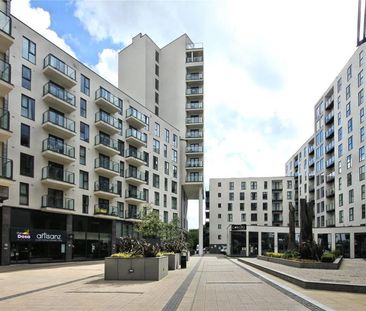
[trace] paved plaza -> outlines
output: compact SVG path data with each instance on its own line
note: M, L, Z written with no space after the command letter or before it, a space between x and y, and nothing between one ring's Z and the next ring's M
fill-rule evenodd
M0 310L158 310L296 310L329 310L333 309L346 310L337 307L337 299L342 296L343 304L347 303L349 310L366 310L366 295L358 294L326 292L325 296L317 295L317 291L306 291L285 283L247 266L234 259L218 256L209 255L202 258L194 256L188 263L188 268L169 272L168 276L159 282L141 281L105 281L103 277L104 262L72 263L0 267Z

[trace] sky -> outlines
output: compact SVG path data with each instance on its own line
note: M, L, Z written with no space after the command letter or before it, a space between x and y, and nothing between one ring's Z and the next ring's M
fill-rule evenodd
M260 1L246 0L166 1L78 0L13 0L11 13L117 86L117 54L119 50L131 43L132 37L139 33L148 34L161 48L182 34L187 33L194 42L202 42L205 50L205 184L207 189L209 178L234 177L284 176L285 172L285 163L313 132L313 107L336 77L356 49L357 0L264 0ZM188 215L189 228L198 227L198 202L190 202Z

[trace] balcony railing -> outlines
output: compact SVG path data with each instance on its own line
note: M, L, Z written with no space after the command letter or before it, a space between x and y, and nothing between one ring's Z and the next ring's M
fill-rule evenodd
M203 109L203 104L202 102L198 102L194 103L195 102L191 103L186 103L186 109Z
M0 117L0 127L1 129L9 131L10 129L10 114L8 110L5 110Z
M191 147L193 146L189 146L186 148L186 152L189 153L202 153L203 151L203 146L197 146Z
M141 213L138 212L134 210L128 210L127 212L126 210L125 218L130 219L141 219Z
M331 188L326 190L326 195L327 197L334 196L335 192L335 188L333 187Z
M126 190L125 197L127 198L131 198L139 200L146 201L146 197L144 193L144 192L136 190Z
M272 197L272 201L282 201L283 200L283 196L281 195L273 195Z
M283 218L282 215L279 215L279 217L275 217L273 218L273 222L283 222Z
M272 209L273 212L282 212L283 211L283 207L281 206L273 206Z
M74 107L76 106L76 98L75 96L64 89L51 82L49 82L45 84L43 88L43 96L47 94L50 94L67 103Z
M42 179L50 179L54 180L71 184L75 184L75 174L72 172L63 169L58 167L51 166L47 166L42 168Z
M68 77L73 80L76 81L76 70L67 65L62 61L53 55L52 54L48 54L45 58L44 61L44 68L48 66L50 66Z
M195 168L199 168L203 167L203 161L189 161L187 162L186 163L186 167Z
M203 138L203 132L187 132L186 134L186 138Z
M313 159L309 159L308 164L309 167L313 166L315 162L315 160Z
M330 204L326 204L326 210L327 212L331 212L335 210L335 204L333 203L328 203Z
M146 180L145 173L141 171L137 170L130 169L126 169L125 172L125 178L134 178L139 180L144 181Z
M71 158L75 158L75 148L50 137L43 140L42 145L42 150L43 152L48 150Z
M13 160L6 158L0 157L0 178L8 179L12 180L13 178Z
M202 49L203 47L203 43L201 42L197 43L191 43L186 45L186 49L188 50L195 49Z
M137 139L144 143L147 143L147 136L146 134L132 128L126 130L126 138L132 137Z
M325 116L325 122L326 124L330 122L334 117L334 112L333 111L331 112Z
M193 74L187 74L186 76L186 80L203 80L203 74L201 73L195 73Z
M188 63L197 62L202 62L203 60L203 56L197 56L195 57L190 57L186 58L186 62Z
M203 88L188 88L186 91L186 95L202 95L203 93Z
M298 167L299 161L297 159L294 163L294 166L295 168Z
M186 124L198 124L203 123L203 118L201 117L189 117L187 118L186 119Z
M308 154L312 154L314 151L314 146L312 145L310 145L308 149Z
M9 35L11 35L11 31L12 31L11 25L12 21L10 16L6 15L4 12L0 11L0 30Z
M186 176L186 182L203 182L203 176L201 175L190 175Z
M326 222L327 227L330 227L335 226L335 218L329 218L331 219L327 219Z
M74 211L73 210L75 209L75 204L74 199L68 198L64 198L62 197L60 198L53 195L43 195L42 198L42 203L41 207L43 208L47 207L51 208L55 208Z
M11 65L8 63L2 60L0 60L0 79L8 83L10 83L11 79Z
M333 126L329 128L325 131L325 138L327 138L331 137L334 133L334 126Z
M309 171L309 175L308 173L309 179L312 179L316 176L315 175L314 169L313 171Z
M333 141L325 146L325 153L327 153L331 152L334 148L334 139Z
M334 180L335 178L335 172L334 171L326 176L326 182L330 182Z
M133 117L139 121L145 124L146 126L148 123L148 117L134 108L131 107L126 110L126 118Z
M118 217L123 218L123 211L119 210L117 207L113 206L106 206L102 204L95 204L94 209L94 215L102 215Z
M118 162L103 160L100 158L96 158L95 161L95 168L104 168L104 169L112 171L118 173L120 172L120 165Z
M96 135L95 138L95 145L97 145L101 144L105 146L116 150L117 151L119 150L118 143L118 141L111 138L100 135Z
M146 162L145 158L144 153L141 152L133 149L126 149L125 152L125 156L126 158L131 157L132 157L138 160L142 161L146 163Z
M59 126L72 132L75 132L75 121L74 121L63 116L53 111L47 111L43 113L43 124L47 122L49 122L55 125Z
M121 108L119 98L113 95L108 91L103 88L99 88L99 89L95 91L95 100L97 100L100 98L104 99L105 100L119 109Z
M335 157L333 156L327 160L326 161L326 168L328 168L334 165L335 161Z
M328 98L325 102L325 109L327 109L331 107L334 102L334 95L332 95L332 96Z
M118 195L118 189L116 184L113 184L108 182L104 182L100 183L101 182L95 182L94 185L94 191L100 191Z
M96 112L95 117L95 122L101 121L113 127L117 130L121 130L121 126L118 120L118 119L115 118L104 112Z

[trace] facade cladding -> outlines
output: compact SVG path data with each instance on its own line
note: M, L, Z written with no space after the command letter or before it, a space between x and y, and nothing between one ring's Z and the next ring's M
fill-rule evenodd
M188 227L186 217L188 199L199 199L203 182L203 47L196 48L186 34L168 45L171 50L160 49L155 46L151 55L145 50L140 53L145 60L150 58L154 72L139 72L154 90L154 101L147 97L147 89L130 90L127 84L125 90L130 96L104 79L30 28L9 14L9 4L2 2L0 39L1 61L0 93L1 99L0 136L1 144L0 196L3 201L0 211L1 231L1 264L102 258L114 251L117 236L136 235L136 224L150 207L167 223L178 217L184 230ZM134 42L120 54L119 80L128 79L130 73L120 64L133 63L127 54L137 44ZM173 64L177 69L179 78L171 76L168 96L164 88L166 66ZM136 72L131 79L143 80ZM167 58L169 65L162 64ZM169 112L166 102L169 98Z
M283 186L281 211L277 211L278 203L269 196L273 191L269 188L274 178L210 179L209 202L206 206L206 214L209 214L210 224L210 247L218 251L227 245L227 253L250 255L260 254L267 250L284 250L283 243L287 240L289 201L295 208L296 225L299 226L299 213L300 199L304 199L308 202L314 203L314 238L328 249L338 249L347 257L366 257L366 200L365 121L365 74L366 50L364 43L359 45L356 51L319 100L314 109L314 133L286 163L286 177L281 178ZM246 224L246 230L231 230L232 224ZM290 178L292 181L293 189L285 189ZM250 189L250 184L257 182L258 190ZM247 191L240 188L241 183L246 183ZM265 180L268 185L268 190L262 188ZM258 210L251 210L254 203ZM231 191L230 184L235 185ZM217 184L221 184L221 191Z

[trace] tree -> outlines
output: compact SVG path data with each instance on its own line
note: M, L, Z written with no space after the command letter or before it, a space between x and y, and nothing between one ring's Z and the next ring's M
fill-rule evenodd
M163 224L159 217L159 213L156 212L150 208L149 209L146 214L142 217L142 221L141 222L137 224L137 231L141 234L143 238L158 239L162 238Z
M198 245L199 241L198 234L198 229L190 229L187 236L187 241L189 245L190 249L195 250L197 245Z

